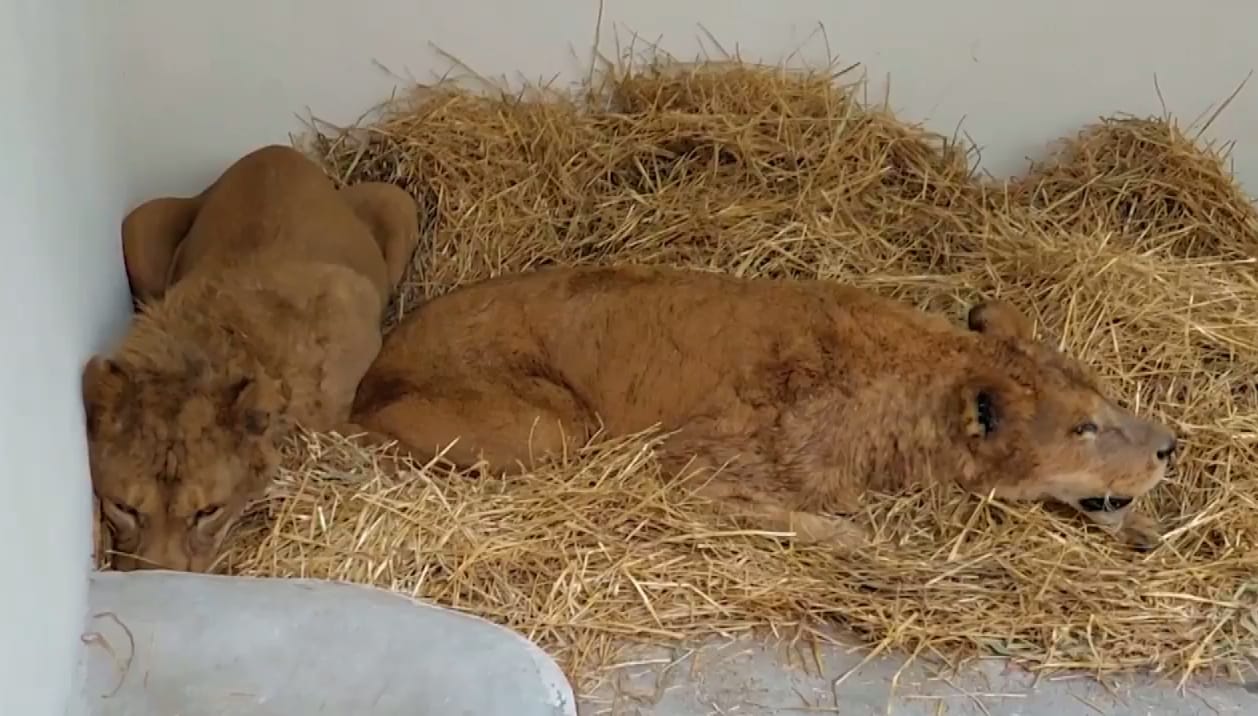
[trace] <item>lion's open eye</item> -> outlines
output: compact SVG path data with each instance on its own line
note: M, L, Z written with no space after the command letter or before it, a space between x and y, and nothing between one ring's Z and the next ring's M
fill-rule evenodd
M1099 429L1095 422L1085 421L1075 426L1072 430L1074 434L1079 436L1096 434Z

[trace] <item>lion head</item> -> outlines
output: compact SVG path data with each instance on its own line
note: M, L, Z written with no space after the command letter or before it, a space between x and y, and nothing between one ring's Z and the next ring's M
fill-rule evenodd
M278 389L268 377L218 375L202 366L179 371L161 370L116 359L93 357L83 371L83 391L92 480L104 516L113 531L114 566L121 570L157 568L204 573L212 567L222 542L247 505L265 489L279 461L275 442Z
M1132 504L1162 481L1176 447L1176 435L1168 426L1133 414L1102 393L1080 362L1033 339L1032 323L1010 304L995 301L975 305L968 314L969 327L983 336L980 358L962 383L959 395L960 420L957 428L971 458L970 487L982 492L993 491L997 497L1014 500L1048 500L1068 505L1111 532L1123 532L1132 541L1143 545L1155 538L1152 524L1132 511Z

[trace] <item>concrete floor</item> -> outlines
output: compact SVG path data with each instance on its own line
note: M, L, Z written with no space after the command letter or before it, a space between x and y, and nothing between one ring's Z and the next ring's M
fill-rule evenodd
M89 696L99 716L309 716L314 714L392 716L597 716L757 716L775 714L1054 716L1092 713L1105 715L1258 714L1258 685L1193 684L1180 693L1173 682L1127 677L1103 685L1088 677L1040 679L998 659L974 662L952 675L922 660L903 668L904 656L888 655L862 663L868 652L843 645L838 636L814 658L809 650L748 636L685 650L641 649L598 690L577 700L556 665L528 641L491 623L368 588L304 580L252 580L163 572L95 574L91 588L92 622L86 635Z
M255 580L168 572L112 573L93 574L90 594L91 620L85 637L88 699L98 716L366 716L576 716L575 699L562 673L550 658L525 639L486 621L365 587L301 580Z
M1258 714L1258 685L1194 684L1179 692L1174 681L1135 678L1113 679L1103 685L1089 676L1044 678L1037 685L1033 675L998 658L971 662L954 675L922 661L912 663L896 677L906 660L902 654L875 658L861 666L869 652L837 644L820 649L821 673L809 650L746 636L737 640L713 641L695 650L644 650L629 660L640 663L619 669L602 689L579 698L580 716L801 716L815 714L922 716L1068 716L1094 714L1109 716L1167 716L1217 714Z

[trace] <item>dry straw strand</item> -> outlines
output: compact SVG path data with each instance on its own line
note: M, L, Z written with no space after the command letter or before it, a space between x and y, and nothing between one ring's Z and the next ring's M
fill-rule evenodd
M382 468L389 458L316 434L295 444L283 476L231 546L226 568L240 574L319 577L374 584L490 618L538 640L583 684L631 641L668 642L764 627L786 630L833 619L881 648L902 647L952 658L999 652L1042 670L1079 668L1101 673L1147 668L1178 674L1238 672L1258 653L1258 454L1258 291L1252 267L1258 235L1254 208L1210 150L1195 145L1167 119L1105 119L1062 143L1058 152L1006 187L976 176L970 150L861 102L829 74L730 63L654 64L617 68L578 93L525 97L434 86L392 105L367 126L318 132L311 149L341 181L389 180L426 199L426 237L393 312L472 281L552 264L652 263L762 276L803 276L845 281L955 315L977 295L1003 295L1029 310L1046 336L1087 361L1122 401L1177 425L1187 446L1171 480L1153 496L1149 506L1171 529L1166 545L1147 556L1129 552L1062 511L981 500L946 488L870 498L862 519L881 536L878 548L853 556L801 548L775 535L740 531L673 484L654 461L654 434L620 437L508 480L438 465Z

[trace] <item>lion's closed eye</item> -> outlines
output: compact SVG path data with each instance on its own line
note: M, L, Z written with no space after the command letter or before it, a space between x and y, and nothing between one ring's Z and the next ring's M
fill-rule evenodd
M139 528L142 522L142 517L138 510L126 504L109 499L102 499L101 503L106 515L117 527L127 530L135 530Z
M197 527L208 525L224 514L224 510L223 505L218 504L208 506L197 511L192 518L192 524Z

